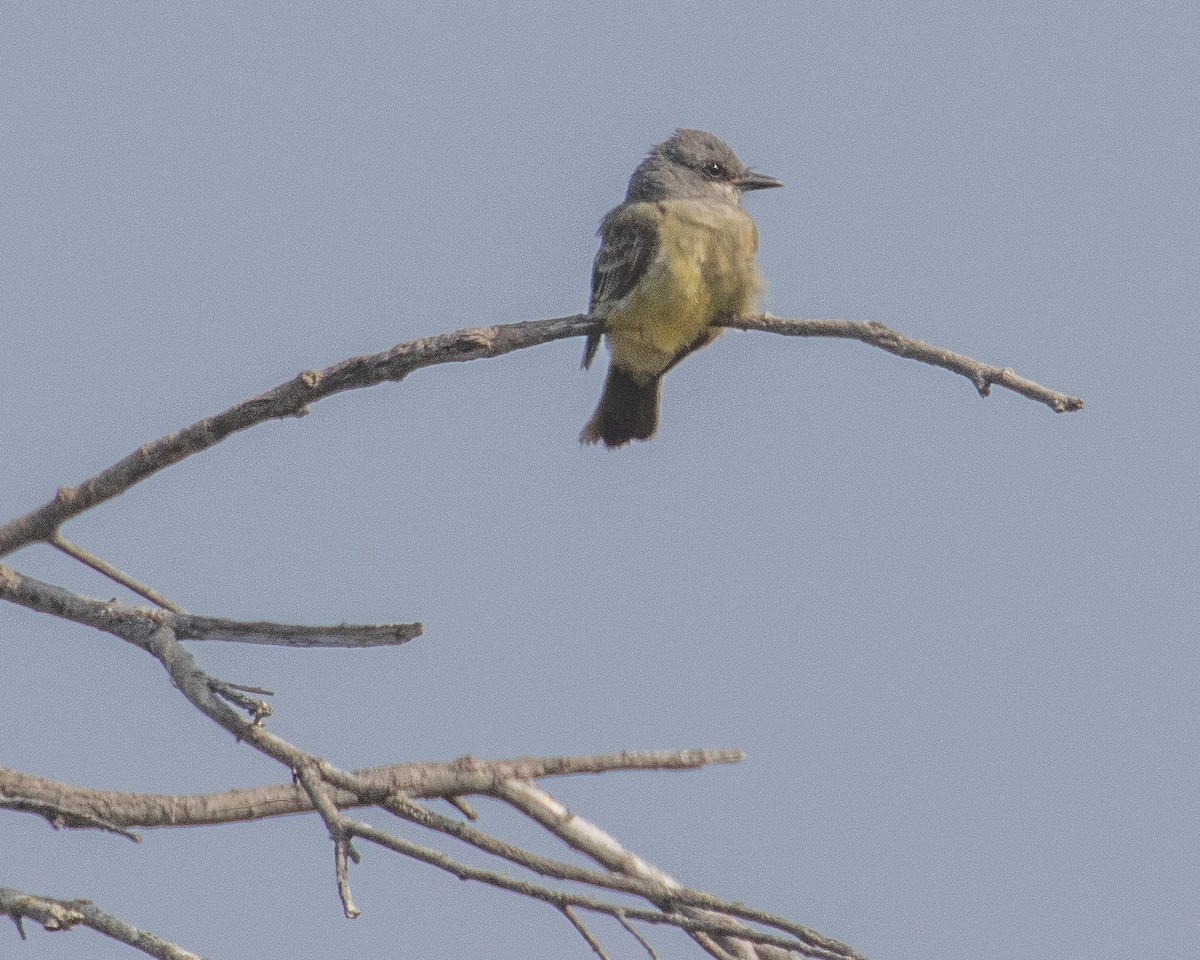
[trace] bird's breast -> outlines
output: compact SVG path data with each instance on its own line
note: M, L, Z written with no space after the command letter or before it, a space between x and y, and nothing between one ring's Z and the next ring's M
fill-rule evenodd
M652 374L660 373L682 350L701 345L714 320L722 316L753 312L761 281L754 262L758 236L751 217L734 204L711 205L677 201L659 202L658 251L642 279L620 307L607 318L606 327L615 361L625 368Z

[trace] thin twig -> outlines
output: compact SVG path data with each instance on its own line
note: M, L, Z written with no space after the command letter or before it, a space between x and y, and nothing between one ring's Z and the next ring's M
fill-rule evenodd
M689 934L690 938L715 960L743 960L749 951L754 960L759 960L756 948L751 948L747 951L745 942L740 940L737 944L739 955L735 955L716 942L715 938L706 933L691 930Z
M83 829L87 828L96 829L116 834L137 843L142 842L139 835L89 813L73 809L60 803L17 796L0 796L0 809L5 809L36 814L46 819L53 828Z
M273 709L270 704L263 700L246 696L242 691L258 689L210 677L208 683L210 690L219 696L251 715L253 724L257 726L267 717L273 715ZM262 691L269 696L274 694L268 691Z
M439 815L405 797L399 796L383 804L385 809L418 825L445 833L488 853L547 877L585 884L641 897L653 903L668 902L681 907L696 907L695 912L673 911L676 915L703 920L706 916L736 925L730 918L748 910L741 905L722 901L710 894L681 887L673 880L667 885L647 876L598 871L547 858L499 840L458 821ZM854 957L853 953L835 950L823 953L820 947L808 943L808 955L844 958ZM765 960L781 957L780 948L755 944L755 955ZM731 956L710 939L699 942L701 947L716 956ZM631 929L631 933L654 955L647 942ZM744 951L747 938L736 938L738 948ZM735 930L746 931L745 925L737 924ZM826 946L837 942L826 940ZM692 934L694 939L703 935Z
M445 799L470 821L478 821L479 815L463 797L459 796L452 796Z
M536 784L510 780L498 785L495 795L504 800L556 835L571 847L599 862L609 870L648 880L661 885L675 903L698 908L708 914L717 913L774 927L797 938L811 955L857 959L858 954L849 946L802 925L737 902L724 901L700 891L686 890L671 876L629 851L602 829L574 813ZM733 928L719 933L741 936Z
M807 936L783 937L751 929L731 918L744 914L756 914L755 918L768 923L775 919L781 929L790 922L693 889L683 888L660 871L655 872L669 882L660 882L647 864L645 874L604 874L545 858L481 834L472 827L443 818L404 798L395 798L384 807L425 827L442 830L473 845L540 874L639 896L654 903L667 902L696 910L671 909L665 912L630 909L626 915L646 922L671 924L688 931L732 938L826 960L862 960L851 948L794 924ZM367 835L356 829L356 833L467 880L477 880L560 907L565 903L616 917L624 908L592 897L569 895L492 871L469 867L439 852L415 845L402 849L389 843L409 844L385 833Z
M358 918L362 913L353 902L348 875L348 858L357 864L361 857L352 845L352 828L349 821L341 815L331 800L327 786L321 778L318 766L313 763L306 763L296 769L296 775L324 822L335 848L335 872L337 887L345 916L350 919Z
M49 931L68 930L81 924L159 960L204 960L200 956L167 941L147 931L139 929L100 909L88 900L65 901L27 893L9 888L0 888L0 912L13 918L24 936L20 922L23 917L29 917Z
M358 864L360 857L349 838L343 835L334 841L335 849L335 872L337 888L343 907L344 915L349 919L355 919L361 915L361 911L353 902L348 874L348 859Z
M904 335L879 322L829 320L781 319L764 313L724 319L720 325L745 330L755 330L791 336L854 339L902 357L947 369L970 380L981 396L988 397L993 385L1003 387L1048 406L1056 412L1073 412L1084 408L1083 400L1050 389L1016 374L1013 370L982 363L964 355Z
M642 946L647 952L651 960L659 960L658 955L653 947L636 929L629 921L626 916L624 911L620 911L615 917L622 925Z
M269 690L258 686L234 683L227 681L221 681L221 686L227 689L252 694L269 697L275 695L274 691Z
M57 549L159 606L178 614L185 614L184 609L157 592L97 556L69 541L56 531L48 542Z
M860 960L859 955L848 948L842 951L826 949L795 938L747 928L728 919L715 916L693 917L676 912L668 914L656 909L635 908L601 900L585 894L554 890L545 886L460 862L445 854L400 838L360 821L351 821L350 826L355 836L447 872L461 880L472 880L548 903L558 909L568 905L614 917L621 911L629 918L651 923L674 926L687 931L697 931L720 936L733 936L753 942L775 946L821 960Z
M583 923L569 905L562 905L561 911L585 940L597 956L603 960L610 960L600 944Z
M492 836L467 824L438 814L408 797L399 795L381 804L382 808L395 815L427 829L438 831L485 852L544 877L573 882L629 894L653 901L663 896L664 890L653 883L642 879L580 866L540 855Z

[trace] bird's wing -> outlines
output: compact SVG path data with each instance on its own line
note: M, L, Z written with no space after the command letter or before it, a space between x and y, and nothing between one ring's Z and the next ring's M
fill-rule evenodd
M662 213L656 204L645 202L620 205L605 216L600 228L601 245L594 261L589 312L595 315L600 308L617 303L629 294L642 277L659 250L658 228ZM600 343L601 333L589 334L583 362L585 369L592 361Z

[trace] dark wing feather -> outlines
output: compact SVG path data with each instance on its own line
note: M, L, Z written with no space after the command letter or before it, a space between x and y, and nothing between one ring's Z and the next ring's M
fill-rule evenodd
M647 203L622 204L605 216L600 228L601 246L594 260L589 311L593 315L624 298L635 287L656 255L658 248L658 224L660 213L656 205ZM585 368L590 365L599 346L601 333L589 334L583 362Z

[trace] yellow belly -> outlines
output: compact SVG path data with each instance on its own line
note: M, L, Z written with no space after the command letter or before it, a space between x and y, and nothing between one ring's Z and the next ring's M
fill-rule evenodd
M712 342L721 331L711 323L720 316L753 312L761 284L754 260L758 237L751 217L733 205L720 206L670 201L658 204L662 212L658 232L659 247L655 259L630 295L606 317L605 328L615 364L625 369L646 376L659 376L683 350Z

